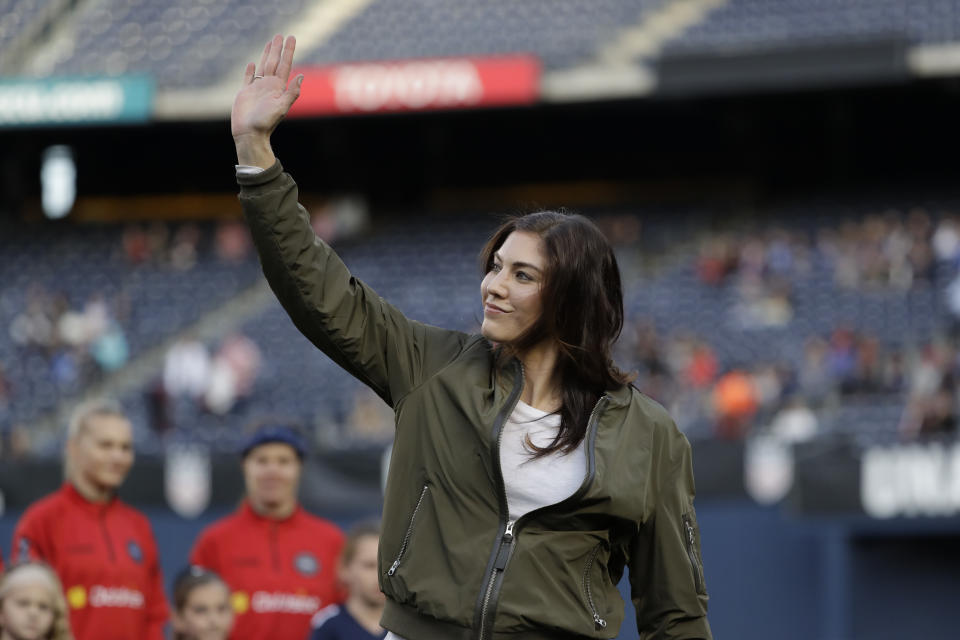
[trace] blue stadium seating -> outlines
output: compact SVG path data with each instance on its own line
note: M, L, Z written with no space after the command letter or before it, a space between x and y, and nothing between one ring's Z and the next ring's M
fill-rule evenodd
M7 331L15 317L25 309L30 292L37 287L52 295L63 295L70 309L81 310L91 295L100 294L112 305L119 302L128 311L123 321L123 329L133 357L175 333L259 278L259 266L254 256L239 264L219 261L209 246L212 228L205 225L196 263L185 280L185 273L165 264L151 263L131 266L122 252L122 227L116 225L75 227L68 224L18 224L5 222L0 238L0 362L14 389L10 420L17 422L33 420L56 405L61 398L73 395L79 387L60 388L52 381L50 356L39 349L26 349L15 344ZM88 374L78 380L81 385L92 380Z
M803 45L810 46L895 39L911 43L939 43L956 41L960 35L960 7L952 0L732 0L710 13L706 20L692 28L667 49L674 52L744 51Z
M531 53L539 57L547 68L562 68L588 61L601 45L612 39L621 29L638 23L647 12L665 4L667 0L575 0L560 2L549 0L530 0L512 3L481 1L467 3L456 0L376 0L323 44L306 55L302 60L314 63L329 63L353 61L515 53Z

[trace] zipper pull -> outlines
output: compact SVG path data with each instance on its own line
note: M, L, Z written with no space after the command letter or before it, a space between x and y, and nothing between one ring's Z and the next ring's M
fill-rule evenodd
M593 618L596 625L598 629L603 629L607 627L607 622L597 614L594 614Z
M686 521L686 525L689 543L692 545L695 544L695 540L694 529L691 523L687 522Z
M400 563L399 559L395 560L390 569L388 570L387 575L392 577L395 573Z
M502 539L494 564L494 568L498 571L504 571L508 560L514 539L514 529L515 521L508 521Z

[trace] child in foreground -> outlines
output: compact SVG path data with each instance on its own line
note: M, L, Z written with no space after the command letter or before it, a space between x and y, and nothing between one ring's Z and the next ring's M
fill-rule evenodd
M386 631L380 627L379 622L386 601L378 585L377 551L380 529L374 523L355 526L348 535L341 558L338 575L349 595L344 604L328 606L315 614L312 623L313 631L309 640L382 640L386 635Z
M230 589L216 573L192 565L181 573L174 582L173 595L174 612L172 617L173 629L173 640L224 640L228 637L233 625L234 615L230 600Z
M65 601L59 580L47 565L35 562L26 562L11 567L0 580L0 640L74 640L69 628Z

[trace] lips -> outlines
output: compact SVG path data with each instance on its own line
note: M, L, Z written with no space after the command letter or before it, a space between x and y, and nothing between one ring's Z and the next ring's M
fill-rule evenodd
M484 308L485 312L498 313L507 313L507 311L500 307L492 303L487 302Z

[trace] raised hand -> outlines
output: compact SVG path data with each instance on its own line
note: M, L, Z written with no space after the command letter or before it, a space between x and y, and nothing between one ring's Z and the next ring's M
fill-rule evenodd
M289 82L296 42L292 35L285 39L277 34L265 47L259 65L250 62L245 69L243 84L234 101L231 113L231 129L237 149L239 163L268 168L275 160L269 142L270 135L284 117L299 95L303 76L298 76L293 82Z

